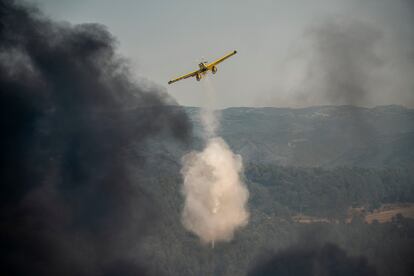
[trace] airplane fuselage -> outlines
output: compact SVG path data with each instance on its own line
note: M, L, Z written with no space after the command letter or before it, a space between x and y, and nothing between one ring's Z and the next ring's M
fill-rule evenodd
M208 70L207 63L208 62L201 62L200 64L199 62L199 67L202 72L204 72Z

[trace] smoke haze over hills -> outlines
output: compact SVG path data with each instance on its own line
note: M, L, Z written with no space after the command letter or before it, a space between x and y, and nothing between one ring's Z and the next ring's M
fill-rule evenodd
M275 103L280 100L279 106L290 102L294 106L307 107L305 106L332 104L341 105L371 106L398 103L412 108L414 101L414 83L410 72L414 71L414 64L412 48L413 44L410 35L404 36L396 32L386 31L368 20L342 16L328 16L318 20L306 28L303 35L288 54L282 66L282 72L278 78L278 83L274 95Z

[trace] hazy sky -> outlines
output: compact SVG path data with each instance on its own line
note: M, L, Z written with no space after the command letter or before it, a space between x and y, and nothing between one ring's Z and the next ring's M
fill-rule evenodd
M198 61L203 57L210 61L234 49L239 52L236 56L221 64L217 74L212 77L214 85L221 96L217 107L240 106L302 106L324 104L353 104L369 106L387 104L403 104L410 107L414 106L414 8L411 0L375 0L254 1L190 1L88 0L57 1L53 0L30 0L38 5L46 14L54 19L75 23L96 22L106 25L119 42L119 53L130 60L136 78L145 78L162 87L175 97L180 104L198 106L203 99L200 95L202 87L193 78L167 85L169 79L196 69ZM350 90L355 90L350 98L345 94Z

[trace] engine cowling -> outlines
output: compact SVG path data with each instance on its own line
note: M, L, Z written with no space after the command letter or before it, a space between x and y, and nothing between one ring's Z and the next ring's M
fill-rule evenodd
M201 74L197 74L196 76L196 80L199 81L201 80Z
M213 66L212 69L211 69L213 74L215 74L217 71L218 70L216 66Z

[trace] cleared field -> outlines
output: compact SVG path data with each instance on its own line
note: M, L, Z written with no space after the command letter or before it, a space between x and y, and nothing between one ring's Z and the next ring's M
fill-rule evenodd
M350 208L348 212L348 216L345 223L351 223L354 218L357 217L363 218L364 221L369 224L375 221L382 223L391 222L393 218L400 214L406 218L410 218L414 219L414 203L408 203L404 204L383 204L380 208L376 209L371 212L366 211L365 207ZM316 217L299 214L292 217L293 221L300 223L306 224L319 223L339 223L339 221L334 219L330 219L322 217Z
M298 223L310 224L313 223L332 223L332 221L326 218L322 218L309 216L303 215L297 215L292 217L293 221L297 222Z
M391 222L392 218L400 214L404 217L409 218L413 218L414 220L414 204L387 204L380 207L382 208L377 209L370 213L366 214L365 219L366 223L371 223L375 220L376 220L380 223Z

